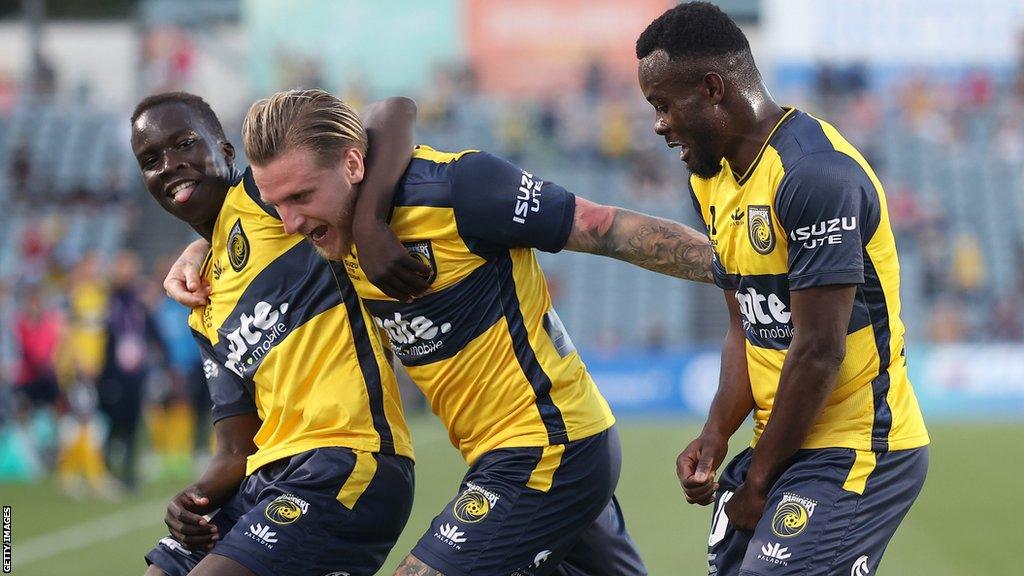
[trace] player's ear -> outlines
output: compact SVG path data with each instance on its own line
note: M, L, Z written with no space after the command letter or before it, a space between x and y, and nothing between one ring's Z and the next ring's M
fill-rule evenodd
M365 165L363 155L359 150L353 147L345 148L342 160L346 176L353 185L363 180L365 169Z
M226 160L230 163L233 163L235 159L235 150L232 144L227 141L221 142L221 148Z
M722 76L716 72L707 72L702 79L702 90L704 94L710 101L711 105L716 105L724 99L725 86L725 82Z

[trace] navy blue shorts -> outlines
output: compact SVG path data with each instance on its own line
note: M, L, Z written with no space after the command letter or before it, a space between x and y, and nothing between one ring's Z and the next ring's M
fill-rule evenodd
M401 456L377 454L336 447L311 450L264 466L244 480L239 490L212 518L223 537L210 552L233 559L259 576L346 573L355 576L376 574L408 521L413 499L413 461ZM170 576L184 576L206 556L204 552L190 551L168 536L146 556L147 563L156 565Z
M749 468L752 452L749 448L733 459L723 471L715 497L715 511L708 543L709 576L769 576L802 575L865 576L876 572L885 548L921 490L927 473L929 453L928 446L916 449L878 453L836 448L799 451L794 461L770 489L764 514L753 532L738 531L728 523L724 505L743 481Z
M571 576L631 576L648 574L627 531L617 502L613 496L620 472L621 456L618 432L612 428L599 434L563 445L533 448L498 449L487 453L471 466L462 483L458 494L433 521L412 552L418 559L447 576L541 576L551 574Z

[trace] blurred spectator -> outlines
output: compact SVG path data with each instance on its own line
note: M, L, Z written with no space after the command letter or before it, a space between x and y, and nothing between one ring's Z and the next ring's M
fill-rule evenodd
M139 259L133 252L123 251L117 255L112 271L112 282L106 326L107 334L103 368L99 378L99 404L110 425L104 452L108 468L130 489L134 489L137 481L136 461L138 424L141 416L145 377L149 368L147 354L149 350L158 350L163 354L163 345L151 315L138 293Z
M15 318L16 341L20 352L19 367L15 391L26 398L34 408L51 408L56 401L60 392L57 380L55 364L56 355L63 328L63 320L60 314L55 310L47 308L43 295L38 287L32 286L25 290L22 299L22 308Z

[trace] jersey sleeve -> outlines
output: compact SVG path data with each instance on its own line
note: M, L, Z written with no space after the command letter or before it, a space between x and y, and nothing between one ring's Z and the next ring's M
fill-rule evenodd
M784 178L776 197L775 208L788 240L788 265L790 290L798 290L819 286L843 284L860 284L864 282L864 248L879 221L880 212L877 191L864 169L850 157L838 152L826 152L807 157Z
M575 209L575 196L557 184L545 181L501 158L485 152L478 152L462 156L452 168L452 194L454 212L460 235L503 248L528 247L550 252L558 252L564 247L571 231Z
M724 290L737 290L739 286L739 275L735 274L728 274L718 255L717 251L713 246L712 255L712 266L713 278L715 285ZM709 223L704 216L701 204L693 188L692 183L688 181L688 190L694 209L710 240L714 241L711 233L714 223ZM714 218L714 207L708 208Z
M222 419L238 415L257 412L257 408L251 391L242 378L227 368L224 361L206 337L193 330L193 336L199 348L203 363L203 369L212 402L212 419L214 423Z

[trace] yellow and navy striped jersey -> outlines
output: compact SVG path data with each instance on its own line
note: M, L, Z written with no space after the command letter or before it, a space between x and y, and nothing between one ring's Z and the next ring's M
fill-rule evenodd
M393 200L390 227L414 257L431 266L431 293L409 304L387 298L361 274L355 253L344 260L348 273L378 327L387 333L392 349L448 429L451 440L470 464L486 452L499 448L559 445L599 433L614 424L614 418L553 309L547 285L533 248L554 252L562 250L572 226L576 197L556 184L545 182L501 159L484 152L444 153L419 145Z
M784 361L794 333L789 310L791 291L827 285L858 285L854 305L847 331L846 352L835 386L820 417L805 440L804 448L842 447L875 452L919 447L928 443L928 435L907 373L904 343L904 327L900 319L899 266L883 188L863 156L830 125L795 109L788 109L743 177L737 177L725 159L720 173L709 180L691 176L690 187L695 207L704 220L715 254L713 265L716 284L726 290L735 290L745 329L748 372L755 402L755 445L770 416Z
M340 446L368 452L392 453L412 457L411 438L404 419L396 381L385 355L380 337L342 269L321 258L302 236L285 234L275 210L261 202L249 169L228 192L216 222L209 254L201 272L213 290L208 305L193 310L189 322L203 355L204 368L213 401L213 420L256 411L263 422L255 440L257 452L248 458L247 474L270 462L319 447Z

